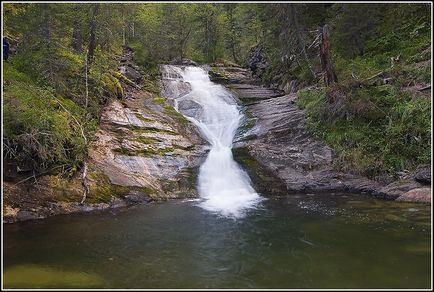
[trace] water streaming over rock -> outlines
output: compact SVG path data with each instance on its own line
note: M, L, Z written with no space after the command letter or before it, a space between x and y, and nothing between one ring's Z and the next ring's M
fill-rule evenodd
M161 69L163 76L163 95L171 101L176 109L197 126L204 137L211 145L207 158L200 168L198 179L198 190L202 200L199 205L208 210L220 213L225 216L240 217L250 208L255 207L262 198L258 195L252 187L248 176L233 159L232 150L232 142L237 129L243 117L231 93L222 86L211 82L207 73L204 69L197 67L181 67L164 65Z

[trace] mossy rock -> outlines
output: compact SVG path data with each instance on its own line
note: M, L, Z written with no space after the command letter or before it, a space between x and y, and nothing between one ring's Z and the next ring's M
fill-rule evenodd
M234 160L238 162L246 171L251 179L254 186L255 190L266 195L270 194L277 195L287 195L287 190L285 184L281 180L275 176L268 170L264 167L249 154L248 149L243 147L233 149Z
M113 149L113 152L128 156L163 156L167 154L168 153L173 153L175 149L174 147L168 146L169 147L160 148L156 148L150 147L146 149L142 149L136 150L130 149L123 147L121 147Z
M155 197L158 192L153 189L148 187L132 186L124 186L120 185L112 184L109 179L101 170L91 169L89 172L88 176L90 180L90 191L85 202L90 203L100 203L102 202L107 203L111 201L113 197L123 198L128 195L132 193L139 193L144 196L151 197Z

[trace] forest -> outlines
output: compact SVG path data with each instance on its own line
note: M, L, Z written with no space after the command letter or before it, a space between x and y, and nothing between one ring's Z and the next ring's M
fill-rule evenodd
M34 2L2 3L3 23L2 162L3 288L20 288L263 288L358 289L432 288L432 2L395 3L230 2Z
M157 64L188 58L200 63L228 62L248 66L249 54L263 50L266 64L257 73L265 84L271 85L294 79L300 82L300 105L306 108L312 130L323 139L334 146L342 163L338 166L372 176L387 172L400 172L430 161L430 99L424 96L424 89L430 82L430 15L426 4L270 4L222 4L217 3L197 4L193 3L173 4L166 3L124 4L99 3L91 4L9 4L4 5L5 37L11 44L11 57L4 64L4 158L19 161L40 172L60 167L67 173L72 174L79 169L86 154L86 145L97 125L101 109L109 98L122 98L123 92L116 69L124 45L134 49L134 58L151 82L158 76ZM330 47L336 79L331 82L323 81L318 50L318 27L330 26ZM390 82L380 85L377 77Z
M247 66L252 48L265 51L267 65L258 72L265 84L278 84L285 80L297 79L304 87L314 86L300 91L300 105L306 109L313 132L335 147L342 162L341 167L373 176L383 172L400 172L430 161L430 112L431 102L420 89L430 83L430 16L426 4L374 4L249 4L187 3L174 5L169 3L123 4L98 3L92 4L8 4L4 5L5 37L11 44L11 57L4 65L4 158L19 161L40 172L60 167L67 173L73 173L79 169L86 154L86 145L97 125L102 106L111 98L122 98L122 88L116 68L124 45L135 49L134 57L150 81L155 80L158 73L157 64L188 58L200 63L229 62ZM321 67L318 55L317 30L325 25L330 26L330 46L333 65L337 77L332 84L327 84L321 76ZM384 80L394 80L389 84L375 84L378 72Z

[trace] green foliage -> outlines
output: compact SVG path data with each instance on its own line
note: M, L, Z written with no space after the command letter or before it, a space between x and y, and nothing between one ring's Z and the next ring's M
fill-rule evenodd
M5 63L4 88L4 135L5 157L26 163L30 162L35 170L42 171L56 165L64 165L68 169L78 168L87 151L85 142L81 135L80 128L73 116L85 127L85 131L93 131L96 123L83 123L84 111L73 102L56 95L52 88L38 86L30 81L29 77L19 72L9 65Z
M398 171L415 169L419 164L429 163L431 155L431 147L430 143L431 127L430 121L431 109L430 101L425 98L412 99L410 96L397 92L393 87L366 89L354 92L345 96L341 96L340 105L332 104L327 101L327 93L325 89L307 89L298 92L299 98L298 105L306 111L309 128L318 136L334 147L338 161L338 167L344 170L374 177L385 172L393 174Z

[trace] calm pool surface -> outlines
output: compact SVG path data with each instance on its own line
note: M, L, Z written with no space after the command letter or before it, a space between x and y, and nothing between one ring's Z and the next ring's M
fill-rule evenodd
M364 196L348 194L319 194L271 198L263 201L258 209L252 210L240 219L225 218L196 206L197 202L177 201L88 214L76 214L14 224L4 224L4 288L431 288L431 207L428 205L375 200Z

